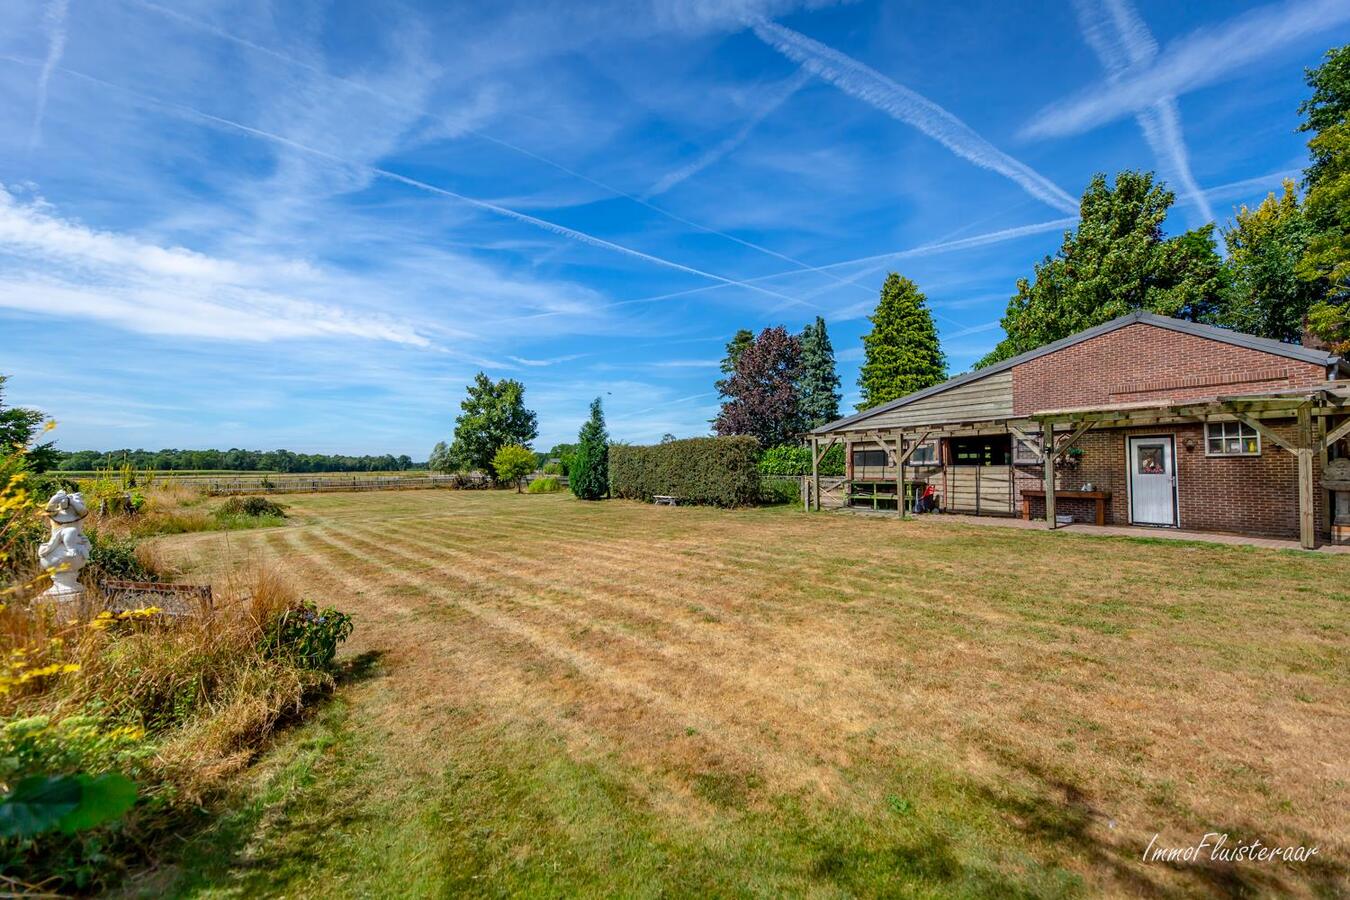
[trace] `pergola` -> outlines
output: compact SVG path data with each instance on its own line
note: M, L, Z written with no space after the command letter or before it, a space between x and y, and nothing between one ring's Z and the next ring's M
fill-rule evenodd
M1237 420L1251 427L1265 440L1297 457L1300 544L1311 550L1316 544L1314 459L1326 465L1328 447L1350 435L1350 381L1334 381L1312 388L1300 388L1255 395L1229 396L1201 402L1159 403L1153 402L1042 410L1025 416L972 422L921 425L885 431L873 429L842 430L828 435L828 442L822 443L820 435L812 435L812 491L806 502L820 508L820 462L825 452L841 440L874 442L885 450L895 450L897 497L904 498L905 465L916 448L932 437L1007 433L1029 443L1041 437L1047 528L1056 528L1054 465L1088 431L1095 428L1187 424ZM1298 424L1293 441L1271 430L1268 420L1293 419ZM898 515L905 516L903 499L897 502Z

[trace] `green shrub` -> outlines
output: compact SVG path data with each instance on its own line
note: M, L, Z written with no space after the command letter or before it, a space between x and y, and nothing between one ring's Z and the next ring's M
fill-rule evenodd
M760 476L756 464L761 451L757 439L747 436L685 439L649 446L610 445L609 453L610 484L612 496L649 501L656 495L674 496L685 502L726 507L753 505L761 500Z
M349 637L354 627L351 616L329 607L321 611L313 602L305 601L290 607L274 619L267 627L263 643L264 654L270 657L287 659L307 668L324 670L332 663L339 645Z
M761 477L761 499L764 504L789 504L801 502L801 476L766 475Z
M128 776L140 779L148 774L156 748L141 728L114 724L98 715L71 716L58 720L42 715L20 718L0 719L0 779L9 789L0 801L0 871L36 873L82 892L97 886L116 862L109 854L110 845L116 841L121 818L137 800L137 787Z
M551 475L545 475L530 482L527 488L527 493L534 494L553 493L562 491L562 485L560 479Z
M285 518L285 512L283 506L265 497L259 496L234 496L225 501L216 511L217 518L240 516Z
M542 471L547 475L563 475L565 474L563 466L560 461L554 461L545 464Z
M809 475L811 471L811 448L807 446L785 446L772 447L765 451L759 460L759 471L765 475ZM819 470L821 475L832 476L842 476L846 470L843 444L836 444L827 451L821 459Z
M130 537L118 537L90 528L86 533L90 540L91 548L88 571L93 572L92 577L97 580L109 579L147 582L157 580L156 573L144 564L136 553L137 539Z

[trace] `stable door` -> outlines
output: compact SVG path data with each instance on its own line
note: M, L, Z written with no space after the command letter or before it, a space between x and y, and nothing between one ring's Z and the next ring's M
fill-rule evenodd
M1177 526L1174 440L1171 436L1155 437L1129 437L1128 444L1130 483L1130 519L1133 524L1160 526Z

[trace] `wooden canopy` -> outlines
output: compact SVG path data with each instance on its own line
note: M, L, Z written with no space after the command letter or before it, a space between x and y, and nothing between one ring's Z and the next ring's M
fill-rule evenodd
M931 437L1007 433L1023 439L1042 437L1047 526L1055 529L1055 463L1090 429L1237 420L1256 430L1264 439L1297 457L1300 534L1301 545L1311 550L1316 544L1314 459L1320 455L1324 467L1329 446L1350 435L1350 381L1340 380L1313 387L1270 392L1257 395L1221 396L1208 401L1126 403L1083 408L1046 409L1022 416L917 425L883 430L866 427L865 421L840 420L838 429L810 434L812 449L812 483L806 504L820 508L820 484L819 465L824 453L841 440L873 443L896 454L897 492L903 492L904 468L914 450ZM1292 441L1274 432L1264 420L1293 418L1299 426ZM897 503L902 516L904 503Z

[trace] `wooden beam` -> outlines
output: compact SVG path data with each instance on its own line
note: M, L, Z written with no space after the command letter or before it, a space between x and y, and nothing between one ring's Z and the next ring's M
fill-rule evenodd
M897 516L902 519L906 518L906 512L904 508L903 481L906 458L903 453L903 433L898 431L893 433L895 444L896 466L896 492Z
M1350 436L1350 417L1347 420L1326 434L1322 440L1322 445L1323 449L1328 448L1341 439Z
M1311 404L1306 404L1298 409L1299 446L1296 452L1298 459L1300 542L1304 549L1316 549L1316 530L1313 463L1315 452L1313 445L1313 433L1311 423Z
M1069 438L1062 446L1052 447L1054 461L1060 459L1076 442L1086 431L1093 427L1094 423L1088 422L1080 424L1078 428L1072 432Z
M1042 440L1041 450L1037 460L1038 462L1043 461L1044 451L1043 436L1039 435L1034 437L1014 424L1008 422L1007 430L1017 439L1022 441L1030 447L1034 447L1038 439ZM1014 448L1013 458L1016 459L1016 448Z
M930 430L926 430L917 439L912 441L910 447L903 455L903 462L907 463L919 446L926 441L933 432Z
M1053 452L1054 442L1054 423L1046 421L1042 426L1044 445L1046 449L1043 453L1045 502L1047 529L1054 530L1057 526L1055 504L1055 456Z
M1235 419L1252 428L1265 439L1290 452L1297 455L1300 448L1295 444L1285 439L1267 427L1258 420L1239 412L1234 411Z
M813 453L813 457L816 463L819 463L823 458L835 444L839 443L840 439L839 435L832 435L828 443L817 453ZM818 437L812 436L813 447L818 446Z

